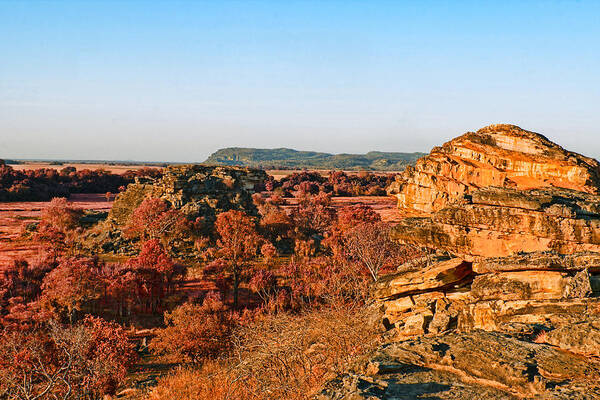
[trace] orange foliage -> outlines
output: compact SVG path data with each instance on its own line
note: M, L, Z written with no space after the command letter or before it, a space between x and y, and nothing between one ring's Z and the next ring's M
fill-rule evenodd
M228 261L228 268L233 277L234 308L238 306L238 292L242 270L246 267L246 262L256 256L258 247L261 241L259 234L257 233L253 219L241 211L231 210L231 211L220 213L217 217L215 224L215 228L219 236L217 243L219 250L219 255L223 258Z
M178 307L173 311L164 315L166 327L158 332L157 336L150 344L151 349L160 354L167 354L186 361L199 362L208 358L215 358L223 355L230 346L230 335L234 320L233 316L225 307L219 296L213 293L209 293L202 305L187 303Z

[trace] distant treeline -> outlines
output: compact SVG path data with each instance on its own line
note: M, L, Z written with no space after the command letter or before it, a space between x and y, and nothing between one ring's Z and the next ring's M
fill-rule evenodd
M313 195L320 193L324 193L342 197L363 196L380 196L386 194L386 187L390 185L395 179L395 174L376 174L364 171L354 174L347 174L342 171L332 171L328 176L324 176L316 172L304 172L295 173L277 180L272 177L265 183L266 190L272 191L284 197L292 197L295 191Z
M137 170L129 170L122 174L114 174L102 169L93 170L85 169L79 171L72 167L66 167L59 170L50 168L42 168L34 170L15 170L0 159L0 201L6 202L11 201L47 201L55 197L67 197L74 193L104 193L108 192L115 193L134 181L136 177L148 176L157 177L162 174L161 170L154 168L145 168Z
M237 148L224 148L214 153L204 162L208 164L225 165L237 165L270 169L301 169L305 168L316 169L368 170L379 171L400 171L413 164L419 158L425 155L424 153L370 152L363 154L335 154L307 151L299 151L285 148L271 149Z

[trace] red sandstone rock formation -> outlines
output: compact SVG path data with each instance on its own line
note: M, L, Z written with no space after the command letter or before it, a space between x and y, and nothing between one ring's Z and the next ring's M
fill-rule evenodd
M433 149L430 154L418 160L415 166L407 169L387 191L397 197L399 207L428 213L439 210L452 202L481 188L491 186L520 189L552 187L571 189L588 193L597 193L600 186L600 164L595 160L566 150L539 134L525 130L513 125L502 124L488 126L477 131L467 133Z

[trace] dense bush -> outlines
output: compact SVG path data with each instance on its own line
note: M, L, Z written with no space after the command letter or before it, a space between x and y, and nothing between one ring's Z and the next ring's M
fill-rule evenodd
M152 341L150 346L156 353L175 356L175 360L181 360L198 363L206 359L212 359L223 356L230 347L231 340L230 336L233 325L233 315L222 302L219 296L210 292L201 305L191 303L187 303L177 307L174 311L165 313L165 320L166 328L160 330L157 335Z
M279 191L286 197L291 197L294 192L299 192L314 195L320 193L326 193L335 196L381 196L386 194L385 188L395 180L395 174L376 174L368 172L360 172L356 174L347 174L342 171L332 171L327 177L317 172L310 172L305 171L294 173L282 178L278 181L272 178L264 184L268 191Z
M0 398L15 399L101 399L106 394L114 394L118 386L124 381L128 368L132 366L136 359L136 354L123 329L117 324L108 322L98 318L88 317L76 326L64 326L54 323L35 331L0 331Z
M271 399L305 400L310 398L328 378L342 372L347 372L378 344L378 334L368 322L370 311L361 307L341 307L309 311L300 315L284 314L273 314L261 315L249 323L240 325L234 336L234 356L224 362L207 362L199 369L181 369L162 379L149 396L149 400L164 400L176 398L191 400L215 400L238 399L264 400Z

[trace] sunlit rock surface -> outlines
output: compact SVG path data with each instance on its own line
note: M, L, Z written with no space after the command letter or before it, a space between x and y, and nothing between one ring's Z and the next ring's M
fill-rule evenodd
M433 149L430 154L418 160L414 167L408 167L404 173L398 176L397 181L387 191L398 198L398 207L425 212L432 212L440 209L452 202L481 188L491 186L520 189L552 187L571 189L588 193L597 193L600 180L600 164L595 160L566 150L550 141L542 135L522 129L514 125L500 124L486 127L474 132L469 132Z

